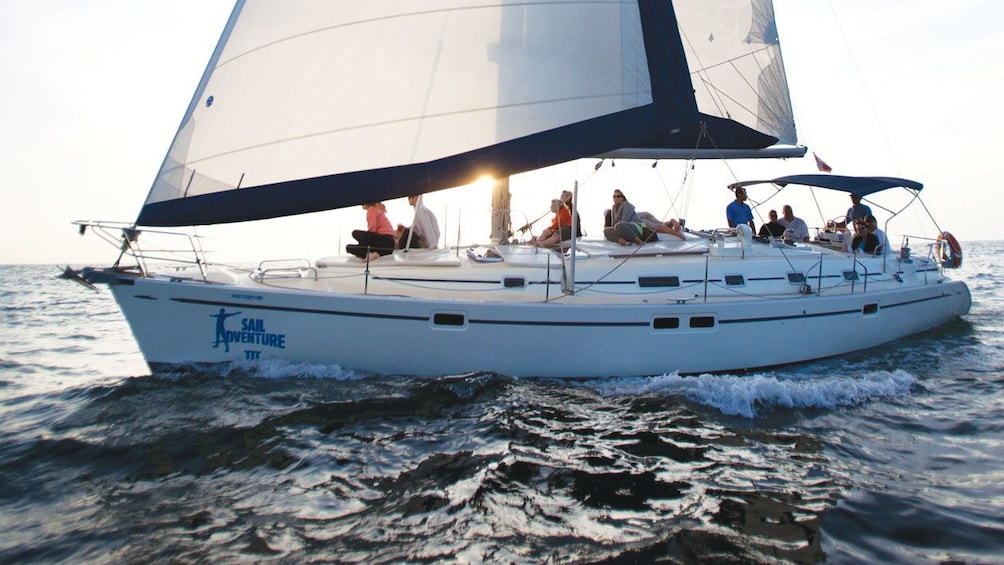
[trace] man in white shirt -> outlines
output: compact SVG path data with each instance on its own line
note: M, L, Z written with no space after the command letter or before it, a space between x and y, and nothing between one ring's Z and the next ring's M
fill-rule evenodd
M420 248L437 249L440 236L438 222L434 214L423 203L420 195L413 195L408 197L409 204L415 208L413 225L409 229L400 224L397 227L399 248Z
M869 230L872 233L876 236L879 242L879 246L876 252L878 254L883 254L889 252L889 244L885 233L877 227L877 220L874 216L869 214L864 219Z
M801 219L794 216L793 211L790 205L783 206L783 217L777 221L788 230L792 232L793 240L804 242L809 242L809 232L806 223Z

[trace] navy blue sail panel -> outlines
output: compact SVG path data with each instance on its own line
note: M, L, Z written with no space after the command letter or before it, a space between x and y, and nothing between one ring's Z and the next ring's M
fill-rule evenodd
M344 155L320 152L311 163L312 174L262 182L246 182L244 169L236 169L239 174L217 175L207 173L199 158L179 157L189 150L191 133L216 118L211 112L229 110L225 103L247 91L239 89L213 98L214 81L195 97L203 102L195 106L195 116L187 115L159 177L136 222L146 226L173 226L224 223L270 218L351 206L464 185L485 176L502 177L642 143L670 131L694 127L699 118L672 3L655 0L640 0L637 9L643 40L643 71L629 76L646 76L647 83L637 90L641 100L650 95L652 101L625 105L623 109L537 131L522 121L512 131L531 130L530 134L499 141L432 159L381 166L316 174L327 160L336 165L344 165ZM500 88L539 78L523 73L523 61L507 59L505 52L497 57ZM234 72L238 65L287 39L249 50L250 57L224 55L215 75ZM461 113L429 115L434 119L447 115L455 127L465 128ZM251 179L261 160L246 158L242 164ZM208 157L225 159L245 149L228 150L225 146ZM570 52L582 48L594 38L578 35L579 44L564 48ZM241 14L252 18L258 5L248 1ZM493 124L497 131L507 131L512 123L501 121ZM253 150L269 147L269 143L247 144ZM453 82L450 87L462 91L466 85ZM575 101L575 95L565 94L560 100ZM424 94L423 85L415 84L417 92ZM430 126L418 131L428 137ZM163 186L174 192L165 198ZM343 127L335 132L351 131L353 127ZM349 26L328 26L339 31ZM514 114L499 113L508 120ZM548 36L551 30L536 30ZM248 121L262 118L248 115ZM294 142L311 137L305 134ZM236 128L248 127L238 122Z
M651 148L695 150L708 150L763 149L775 145L779 141L777 137L755 130L735 121L708 115L702 114L699 122L673 130L659 132L654 138L633 147L645 149Z
M657 129L651 137L630 146L645 148L721 149L760 149L776 144L779 138L755 130L732 120L701 114L699 119L686 123L677 122ZM668 108L679 107L694 104L690 76L686 78L687 90L681 89L670 83L659 83L665 81L680 81L679 68L680 60L686 58L672 52L668 58L649 58L649 65L657 105ZM640 2L642 21L645 30L646 49L651 53L657 53L661 47L659 43L670 37L680 39L679 25L674 12L672 19L663 12L669 3Z
M560 129L427 163L296 180L261 186L237 189L148 204L144 206L136 223L145 226L176 226L217 224L269 218L326 210L425 193L472 183L485 175L497 178L571 160L626 144L631 132L649 129L656 119L650 107L596 119ZM599 147L595 140L606 140Z

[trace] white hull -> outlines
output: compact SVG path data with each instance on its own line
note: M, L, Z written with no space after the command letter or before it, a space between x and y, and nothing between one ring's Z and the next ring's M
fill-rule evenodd
M966 284L944 278L935 260L920 258L904 261L878 257L858 258L813 245L793 247L731 241L720 247L695 237L685 243L660 242L640 249L661 256L624 258L615 255L637 249L597 243L582 245L587 254L577 262L576 293L561 294L561 255L525 247L502 248L505 262L482 263L442 251L384 257L367 267L350 259L318 262L320 267L211 272L208 282L173 271L170 276L119 272L109 282L147 361L155 371L164 366L278 359L301 363L336 364L346 369L413 375L442 375L484 370L517 376L579 377L732 371L818 359L864 349L935 327L968 312L971 300ZM802 273L812 289L808 292L788 273ZM860 276L853 282L846 273L856 266Z

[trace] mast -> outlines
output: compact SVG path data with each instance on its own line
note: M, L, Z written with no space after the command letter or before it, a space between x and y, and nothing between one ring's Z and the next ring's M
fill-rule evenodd
M497 244L507 242L512 234L511 215L511 194L509 188L509 177L507 176L499 179L495 179L492 196L491 211L492 222L490 235L490 239L493 244Z

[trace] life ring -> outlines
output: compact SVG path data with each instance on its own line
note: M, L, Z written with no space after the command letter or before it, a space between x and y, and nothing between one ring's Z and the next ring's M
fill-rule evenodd
M963 260L963 252L961 246L956 238L949 231L943 231L938 237L939 241L942 241L941 248L941 254L944 267L949 268L957 268L961 267Z

